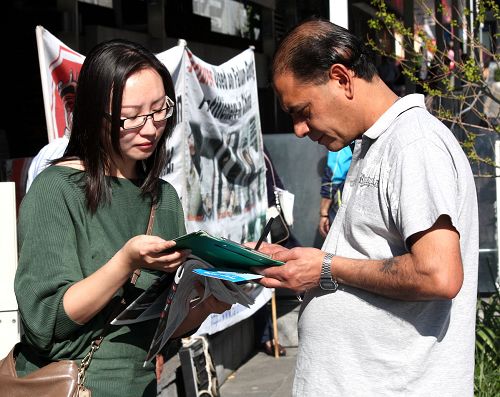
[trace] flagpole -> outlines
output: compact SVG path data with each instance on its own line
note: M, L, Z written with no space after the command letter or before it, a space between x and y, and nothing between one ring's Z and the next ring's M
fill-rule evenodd
M42 89L47 130L48 138L49 142L56 137L52 120L52 115L50 107L50 103L49 86L46 71L47 65L45 55L43 39L43 33L45 29L39 24L36 28L36 38L40 71Z

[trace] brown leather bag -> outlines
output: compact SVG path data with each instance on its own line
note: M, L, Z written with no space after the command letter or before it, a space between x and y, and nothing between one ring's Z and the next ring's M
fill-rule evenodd
M24 377L18 378L15 367L15 362L17 354L17 350L20 344L16 344L6 357L0 361L0 396L17 397L27 397L31 396L44 397L74 397L78 396L78 365L73 361L67 360L51 363L35 371Z

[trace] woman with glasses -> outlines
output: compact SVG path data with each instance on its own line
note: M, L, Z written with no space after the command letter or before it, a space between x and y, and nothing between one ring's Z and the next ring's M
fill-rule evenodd
M71 136L63 157L56 160L35 179L21 206L19 217L19 264L16 275L15 288L24 330L21 350L16 363L18 374L22 376L52 361L64 359L80 360L86 355L93 340L102 334L123 290L135 295L148 288L161 272L174 272L190 253L186 251L165 250L176 246L172 239L185 233L184 218L180 201L173 186L159 178L166 161L165 139L170 135L175 124L174 86L168 70L151 52L136 44L121 40L113 40L96 46L85 59L78 80ZM157 326L157 319L126 326L111 326L106 330L104 340L95 354L86 374L86 385L94 396L157 396L154 362L142 366ZM223 312L228 306L211 298L194 307L174 336L179 336L198 326L211 312ZM156 207L152 235L145 235L152 205ZM138 269L143 269L134 287L128 281Z

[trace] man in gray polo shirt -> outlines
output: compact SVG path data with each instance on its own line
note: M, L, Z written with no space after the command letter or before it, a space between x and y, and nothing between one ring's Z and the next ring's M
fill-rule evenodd
M335 152L355 141L355 149L343 193L343 201L322 249L296 248L289 250L267 243L261 250L284 262L283 266L264 269L261 284L270 287L284 287L306 292L299 319L299 346L294 387L294 396L471 396L473 392L475 309L477 284L478 246L477 200L473 178L467 158L452 133L425 109L423 96L414 94L399 99L379 78L369 52L360 40L344 29L325 21L315 20L300 24L282 40L273 60L273 83L284 110L290 113L297 137L307 137Z

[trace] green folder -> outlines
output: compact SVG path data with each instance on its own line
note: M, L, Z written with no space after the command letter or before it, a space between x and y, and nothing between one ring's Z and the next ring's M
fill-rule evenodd
M283 262L271 259L268 255L227 239L213 236L204 231L199 231L190 233L174 239L176 246L172 249L190 249L193 254L217 268L240 271L248 271L252 267L263 267L283 265Z

